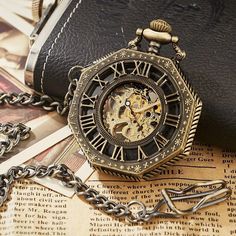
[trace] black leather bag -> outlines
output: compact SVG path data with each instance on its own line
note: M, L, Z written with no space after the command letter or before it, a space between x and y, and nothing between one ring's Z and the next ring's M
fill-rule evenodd
M124 0L115 1L95 0L82 1L78 0L64 0L55 10L43 28L32 47L28 60L26 72L26 80L35 90L49 95L62 101L69 83L67 74L70 68L77 64L85 66L110 52L127 46L128 41L134 38L135 28L146 27L152 19L162 18L168 21L174 27L174 32L181 39L180 46L187 51L187 58L181 64L182 68L186 73L188 79L203 101L203 110L197 135L202 142L236 150L236 78L236 65L235 61L236 55L235 43L236 35L236 1L232 0L147 0L143 1L137 0L130 1ZM162 53L168 55L168 51L163 50Z

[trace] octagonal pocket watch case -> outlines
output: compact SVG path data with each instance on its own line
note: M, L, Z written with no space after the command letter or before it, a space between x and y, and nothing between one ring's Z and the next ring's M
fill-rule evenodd
M129 42L128 47L115 52L97 61L92 65L81 70L79 66L74 67L71 71L79 71L80 77L74 95L68 118L69 124L82 150L93 167L103 172L133 179L147 179L152 178L176 161L185 157L189 153L193 140L201 112L202 103L187 81L180 69L179 62L185 57L185 53L178 45L178 37L171 34L171 26L163 20L155 20L150 23L150 27L145 29L137 29L135 39ZM160 47L171 43L176 55L172 58L160 56ZM139 49L143 38L149 43L146 50Z

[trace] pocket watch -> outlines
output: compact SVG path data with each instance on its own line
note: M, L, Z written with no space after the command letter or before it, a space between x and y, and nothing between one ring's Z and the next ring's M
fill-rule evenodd
M178 37L171 34L172 28L167 22L159 19L151 22L149 28L143 29L137 28L135 39L129 42L128 47L118 50L95 62L90 66L82 69L75 65L70 74L76 74L75 71L80 72L80 77L75 90L68 118L68 123L82 150L90 163L95 169L111 174L133 179L149 179L155 176L174 162L185 157L189 153L200 116L202 103L187 81L179 66L179 62L185 57L185 53L178 45ZM175 54L174 58L168 58L160 55L160 46L172 44ZM145 39L148 43L145 49L141 50L141 43Z
M61 115L66 113L70 107L68 122L82 150L93 167L103 172L135 180L152 178L177 160L181 159L189 153L200 115L202 103L185 78L179 67L179 63L186 55L177 44L179 38L171 35L171 26L163 20L155 20L150 23L150 27L145 29L137 29L135 39L129 42L128 47L108 55L85 68L74 66L68 75L71 81L63 105L46 95L39 96L26 93L0 93L0 104L40 106L46 110L56 110ZM88 202L107 213L112 214L116 217L123 217L133 223L146 222L155 217L178 217L193 213L200 209L219 203L229 198L231 191L224 180L217 180L194 184L182 189L176 190L167 188L161 191L162 197L152 209L147 209L145 204L137 200L132 200L126 205L114 202L87 185L66 166L62 164L53 164L49 166L13 166L4 174L0 174L0 208L8 197L11 185L16 180L35 177L42 178L47 176L61 181L63 185L74 190L75 194L82 197ZM0 134L6 135L6 140L0 142L0 157L29 136L30 128L22 124L5 123L0 125ZM176 56L171 59L160 55L160 47L166 44L172 44ZM176 207L175 201L198 199L196 204L187 209L182 210ZM147 49L141 50L141 42L144 38L148 43ZM132 208L133 204L141 209L135 213ZM209 189L201 192L195 190L204 187L209 187ZM197 193L189 193L193 190Z

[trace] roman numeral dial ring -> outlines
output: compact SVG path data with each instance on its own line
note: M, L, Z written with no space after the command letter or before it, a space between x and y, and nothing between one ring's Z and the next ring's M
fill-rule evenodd
M174 77L173 72L175 68L169 59L164 59L160 57L149 54L127 49L123 49L102 60L97 64L89 68L82 73L81 80L77 86L73 102L74 112L71 117L71 124L79 142L91 163L98 167L115 170L121 173L135 176L145 174L145 172L152 169L160 164L165 163L165 159L173 152L178 152L178 148L181 148L181 142L184 138L185 133L183 132L186 106L192 102L186 101L187 95L184 94L180 85L184 83L181 77Z

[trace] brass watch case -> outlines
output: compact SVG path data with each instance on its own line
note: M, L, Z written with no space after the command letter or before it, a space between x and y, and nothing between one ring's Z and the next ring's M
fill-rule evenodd
M178 65L174 60L151 53L143 52L131 49L122 49L100 60L95 64L84 69L83 70L75 91L68 118L68 123L80 147L90 163L94 168L109 174L120 176L133 179L148 179L152 178L169 166L174 164L178 160L182 159L189 154L200 116L202 106L202 102L186 80ZM80 104L79 102L82 95L84 86L104 67L119 60L137 59L139 58L144 58L144 60L151 61L168 74L176 81L180 89L184 104L184 108L182 120L176 136L171 142L165 152L160 152L155 159L147 160L141 164L137 162L134 164L130 165L125 162L113 161L109 160L96 150L87 142L79 125L78 112Z

